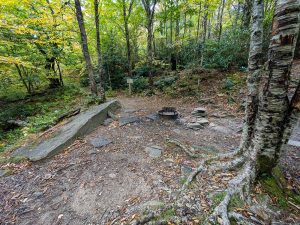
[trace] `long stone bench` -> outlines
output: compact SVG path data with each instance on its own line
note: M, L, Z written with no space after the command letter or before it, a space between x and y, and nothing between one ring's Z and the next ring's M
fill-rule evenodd
M16 156L25 157L32 161L36 161L44 159L52 156L58 153L73 143L76 138L83 136L89 133L97 127L102 124L107 117L108 112L114 112L121 107L120 103L116 100L115 100L99 105L92 107L88 110L80 114L57 130L51 137L45 140L39 140L27 146L19 148L13 152L12 156Z

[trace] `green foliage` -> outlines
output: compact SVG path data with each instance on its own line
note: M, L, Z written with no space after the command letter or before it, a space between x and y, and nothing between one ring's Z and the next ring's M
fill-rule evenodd
M16 103L10 103L6 104L4 109L0 111L0 133L0 152L15 144L19 143L15 140L20 140L24 137L31 133L35 133L45 129L53 125L54 121L62 114L69 111L75 107L73 106L80 104L84 104L84 101L81 101L81 98L88 99L88 95L76 86L72 85L67 85L66 87L52 90L47 92L42 95L33 96L28 99L24 100L20 100ZM22 120L27 122L27 124L24 128L20 128L9 130L4 132L5 127L5 122L12 119L15 120L17 119Z
M132 85L132 89L134 93L140 93L144 91L149 87L149 83L148 78L142 77L136 77L135 76L134 81Z
M225 69L246 67L247 66L249 42L249 31L240 29L231 29L226 31L220 41L214 40L207 40L204 50L204 66L208 68L216 68Z

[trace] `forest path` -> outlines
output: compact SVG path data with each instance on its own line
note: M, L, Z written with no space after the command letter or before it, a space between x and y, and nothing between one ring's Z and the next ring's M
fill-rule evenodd
M189 145L193 145L205 154L212 154L216 152L223 152L237 147L239 142L242 123L241 115L232 115L232 111L220 104L206 105L210 125L197 131L186 128L182 122L193 120L191 113L194 108L201 106L198 102L187 99L166 99L158 96L148 97L130 97L118 96L123 107L118 117L135 117L140 121L120 127L117 120L105 126L101 126L85 137L77 141L63 152L51 159L30 165L19 173L0 179L0 224L19 224L23 225L36 224L50 225L57 224L110 224L114 221L118 224L127 221L131 221L135 214L141 212L150 207L158 207L166 203L172 202L174 190L178 190L188 173L197 166L199 159L191 158L179 149L166 143L166 138L173 138ZM185 201L181 203L182 207L188 206L189 211L182 212L183 216L192 222L195 215L201 215L209 211L213 203L208 197L223 190L226 184L235 173L220 173L214 174L200 174L195 183L193 192L189 192ZM181 115L181 123L169 120L149 120L146 116L156 112L164 106L175 106ZM288 155L284 162L288 167L292 164L295 168L291 169L291 175L299 173L299 164L291 163L299 154L299 148L289 147ZM112 143L101 148L95 148L90 144L90 140L99 137L109 139ZM152 158L145 150L145 146L157 145L163 149L160 157Z

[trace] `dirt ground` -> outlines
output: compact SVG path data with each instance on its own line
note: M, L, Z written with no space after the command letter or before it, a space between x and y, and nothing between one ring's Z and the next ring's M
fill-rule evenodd
M242 120L240 115L221 105L207 105L210 125L197 131L188 129L182 122L194 120L191 116L191 111L200 104L188 99L176 100L165 99L158 96L150 97L136 97L128 98L120 95L119 99L123 106L122 110L118 116L135 116L139 118L139 122L120 127L117 120L106 126L101 126L84 138L78 140L64 152L47 161L31 164L27 164L17 174L0 179L0 224L18 224L22 225L41 224L45 225L62 224L120 224L128 222L137 217L146 210L172 201L174 192L181 187L184 177L183 168L195 168L199 159L192 159L175 146L167 144L166 138L177 139L184 143L195 146L205 154L211 154L233 150L238 146L242 124ZM210 211L213 203L208 196L222 191L234 173L221 173L215 174L201 173L195 182L194 189L182 203L187 208L189 212L181 212L184 216L188 215L187 221L195 221L188 224L197 224L197 218ZM162 120L153 121L146 118L148 114L155 113L164 106L175 106L181 115L180 121ZM96 137L105 137L113 141L113 143L98 149L89 144L89 140ZM163 148L162 156L158 158L152 158L143 150L150 145L157 145ZM299 149L293 148L285 159L287 164L299 156ZM294 163L294 167L288 172L292 176L299 175L299 164ZM291 222L298 220L295 216L291 215Z

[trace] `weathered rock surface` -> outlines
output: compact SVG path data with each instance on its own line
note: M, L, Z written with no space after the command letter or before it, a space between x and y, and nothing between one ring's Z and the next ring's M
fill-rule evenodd
M119 120L119 125L120 127L131 123L139 122L139 118L134 116L130 116L132 117L121 117Z
M181 172L182 176L187 176L194 171L193 170L191 167L184 165L182 165L181 168Z
M113 142L112 141L108 139L101 137L97 137L99 138L94 138L90 140L90 144L97 148L100 148L109 144Z
M158 113L152 113L154 114L150 114L145 117L153 121L159 120L160 118Z
M145 150L149 155L149 156L153 158L157 158L161 156L163 149L162 147L154 145L150 146L147 146L145 149Z
M197 122L192 122L187 124L187 127L191 129L198 130L205 127L205 126L209 124L209 121L205 118L199 118L195 121Z
M116 100L115 100L99 105L93 107L87 111L84 112L73 118L73 120L64 125L59 129L48 139L44 140L40 140L28 146L22 147L16 150L12 155L25 157L32 161L37 161L52 156L56 154L65 148L72 144L75 139L81 136L88 134L98 126L102 124L107 117L108 111L114 112L121 107L119 102Z

